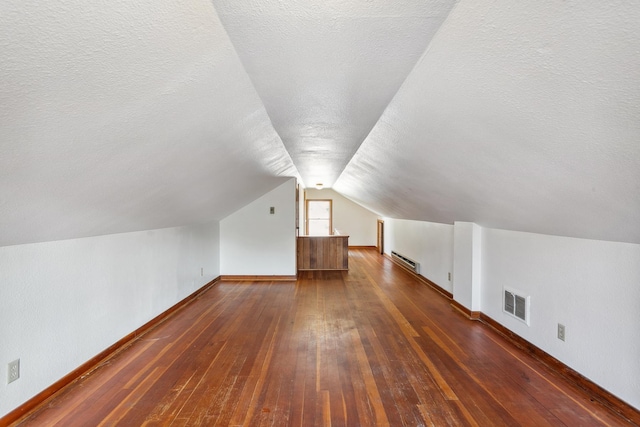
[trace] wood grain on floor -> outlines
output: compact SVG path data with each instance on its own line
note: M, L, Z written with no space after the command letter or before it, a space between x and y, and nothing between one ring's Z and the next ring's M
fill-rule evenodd
M592 400L585 392L567 382L483 324L468 320L452 309L448 300L370 248L350 251L349 272L303 272L296 282L221 282L101 366L54 397L17 425L24 426L461 426L617 426L630 425Z

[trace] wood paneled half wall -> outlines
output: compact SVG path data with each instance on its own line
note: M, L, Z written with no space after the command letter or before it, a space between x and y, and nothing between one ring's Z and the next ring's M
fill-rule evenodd
M348 270L348 257L349 253L348 242L348 236L337 235L331 236L299 236L297 243L297 256L298 270Z

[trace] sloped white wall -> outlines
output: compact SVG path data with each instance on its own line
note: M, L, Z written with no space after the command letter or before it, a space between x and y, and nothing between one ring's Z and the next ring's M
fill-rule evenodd
M333 208L333 228L340 231L344 235L349 235L349 246L375 246L377 238L377 223L378 215L356 203L346 198L332 189L317 190L309 187L306 191L306 199L331 199ZM303 227L304 223L300 225Z
M482 242L483 263L482 276L482 311L489 316L636 408L640 408L640 313L640 245L562 237L484 228ZM514 288L531 296L530 327L502 312L502 286ZM557 339L557 323L566 325L566 342Z
M220 275L219 262L219 233L218 222L205 225L155 230L5 247L0 247L0 417L5 415L77 367ZM6 385L8 362L20 358L21 379Z
M266 194L225 218L220 223L220 259L221 275L296 275L295 201L296 189L296 180L292 178ZM270 214L270 207L275 207L275 214Z
M453 293L452 283L449 279L448 274L453 271L453 226L448 224L441 224L419 221L384 218L385 235L384 250L388 255L394 250L420 263L421 274L444 289Z

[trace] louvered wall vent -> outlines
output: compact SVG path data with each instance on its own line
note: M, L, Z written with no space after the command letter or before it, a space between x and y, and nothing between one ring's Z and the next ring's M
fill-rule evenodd
M392 258L396 259L397 260L408 268L415 272L419 274L420 270L420 266L419 263L409 258L394 251L391 251Z
M506 287L503 290L503 311L508 314L520 320L528 325L530 320L529 316L530 308L530 296L523 296L523 293Z

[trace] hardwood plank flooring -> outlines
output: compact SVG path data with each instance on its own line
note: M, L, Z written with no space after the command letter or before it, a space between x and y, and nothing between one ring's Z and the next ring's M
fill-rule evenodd
M564 380L481 323L469 321L453 309L445 298L372 249L351 250L349 272L303 272L296 282L222 282L86 376L72 384L16 425L23 426L434 426L624 426L631 425L592 400L587 393Z

